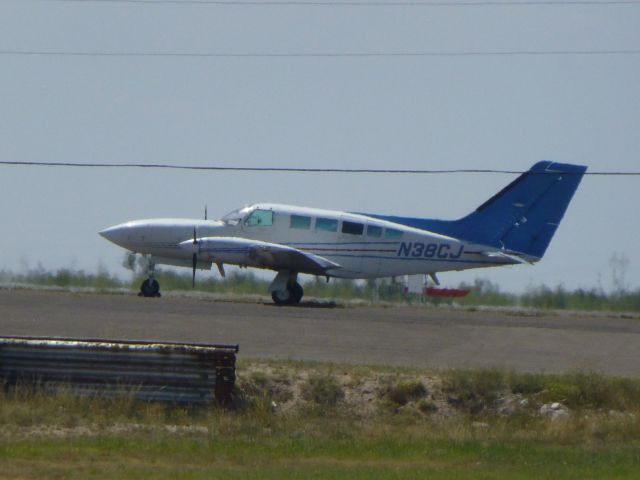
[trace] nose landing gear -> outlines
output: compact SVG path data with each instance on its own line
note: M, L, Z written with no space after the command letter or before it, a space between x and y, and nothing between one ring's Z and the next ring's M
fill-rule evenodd
M144 271L148 278L144 280L140 286L140 291L138 295L144 297L161 297L160 288L159 282L154 278L155 267L155 263L151 256L145 256L146 262L143 262L144 266Z
M150 277L145 280L141 283L140 289L139 296L148 297L161 297L160 291L160 287L159 282L152 277Z

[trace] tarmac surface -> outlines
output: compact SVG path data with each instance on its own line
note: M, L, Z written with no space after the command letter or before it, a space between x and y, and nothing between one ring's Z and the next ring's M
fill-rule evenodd
M435 368L486 368L493 367L532 372L560 373L579 369L626 376L640 376L640 318L588 314L490 311L466 311L454 309L407 307L356 307L310 303L295 307L276 307L269 303L220 301L206 296L167 295L158 299L140 298L132 294L103 294L21 289L0 289L0 335L49 336L122 340L151 340L181 342L240 344L239 358L289 359Z

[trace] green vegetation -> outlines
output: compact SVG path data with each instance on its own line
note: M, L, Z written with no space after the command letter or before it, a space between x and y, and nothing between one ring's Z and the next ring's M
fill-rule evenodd
M55 272L48 272L40 269L23 274L16 274L4 271L0 272L0 282L49 287L76 288L92 288L102 291L114 289L123 289L138 291L141 283L144 278L139 275L134 275L131 281L122 280L101 269L95 274L86 273L82 270L61 269ZM224 279L213 278L209 275L200 277L196 284L196 290L211 293L260 294L264 295L270 282L258 278L251 273L233 272ZM156 278L161 283L163 291L192 290L192 282L191 275L187 273L177 273L171 270L156 269Z
M386 394L386 398L393 403L400 406L405 405L411 401L415 401L421 399L426 395L427 391L421 381L416 380L414 381L404 381L397 383L390 388Z
M559 375L553 375L507 372L495 370L453 370L443 374L443 388L450 396L451 402L473 414L478 414L495 406L496 402L506 394L516 394L538 403L561 402L571 409L632 410L640 410L640 381L636 379L610 377L594 372L576 372Z
M122 288L126 288L130 286L100 267L96 274L87 273L82 270L61 269L55 272L49 272L41 268L26 273L18 274L4 271L0 271L0 282L5 283L14 283L37 286L71 288L69 287L82 288L93 288L99 290L104 290Z
M550 288L546 286L530 287L525 293L518 295L502 292L497 285L486 280L477 279L473 284L460 284L459 288L470 290L469 296L455 300L462 306L516 306L546 309L595 311L603 311L636 312L640 311L640 288L634 291L617 290L609 295L599 288L568 290L561 286Z
M305 399L311 401L320 408L325 408L334 407L345 397L341 387L333 376L329 375L322 375L314 374L307 380L302 389L302 394Z
M452 478L471 479L504 478L636 478L640 467L640 380L616 378L582 372L565 375L537 375L494 371L433 371L294 362L240 362L235 408L188 408L118 399L73 397L68 391L49 396L20 388L0 392L0 478L347 478ZM570 408L570 415L556 420L537 413L540 405L548 400L561 401ZM470 402L482 401L482 409L469 408Z
M538 441L505 441L497 438L477 439L452 439L426 438L412 431L409 439L396 432L372 432L366 437L357 429L333 431L321 424L316 424L317 437L304 440L280 432L241 434L234 438L229 435L181 436L166 434L133 433L127 437L73 438L62 442L58 439L43 439L0 444L0 462L3 478L56 478L75 479L98 478L209 479L213 478L248 479L318 478L325 479L409 479L424 478L447 479L486 479L505 478L514 479L637 478L638 467L637 443L600 448L576 445L547 445Z
M452 303L469 308L483 306L592 311L615 312L640 312L640 289L632 290L618 286L613 293L607 294L600 288L568 290L561 286L550 288L546 286L530 287L524 294L503 293L496 284L484 279L476 279L473 284L460 283L457 288L470 290L469 296L452 300L411 295L404 295L404 285L385 279L378 282L378 301L385 303L403 303L433 305ZM62 269L55 272L48 272L40 268L23 274L0 271L0 283L14 283L39 286L69 288L91 288L101 291L120 289L137 291L143 278L140 274L133 274L130 282L120 279L101 268L94 274L78 270ZM195 290L216 294L265 296L270 281L258 278L253 273L235 270L223 279L203 274L198 277ZM314 278L304 284L305 299L314 298L347 301L358 300L370 303L374 286L372 281L363 282L348 280L333 279L327 283L324 279ZM192 291L191 273L157 268L156 276L164 291Z
M504 375L501 371L495 370L481 370L477 371L454 371L447 374L444 379L444 389L449 395L449 402L459 407L463 408L472 414L478 414L495 404L498 397L504 390L509 391Z

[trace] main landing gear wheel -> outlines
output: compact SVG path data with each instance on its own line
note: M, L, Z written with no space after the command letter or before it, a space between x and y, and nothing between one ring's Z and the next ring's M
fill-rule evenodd
M290 294L291 292L291 299L290 303L292 304L296 304L300 303L304 293L302 286L298 283L296 281L291 287Z
M140 291L139 296L148 297L161 297L160 291L160 287L158 281L152 278L149 278L142 282L140 287Z
M291 305L298 304L303 296L304 292L302 286L297 282L291 285L288 285L286 290L272 291L272 299L276 305Z

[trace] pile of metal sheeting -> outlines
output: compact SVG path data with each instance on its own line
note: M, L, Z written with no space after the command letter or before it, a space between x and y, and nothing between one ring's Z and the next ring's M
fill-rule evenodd
M16 385L38 388L46 392L68 391L81 395L113 397L129 397L139 400L194 404L205 404L215 400L223 404L229 403L235 380L235 362L238 345L213 345L123 341L25 337L0 337L0 378L6 389Z

